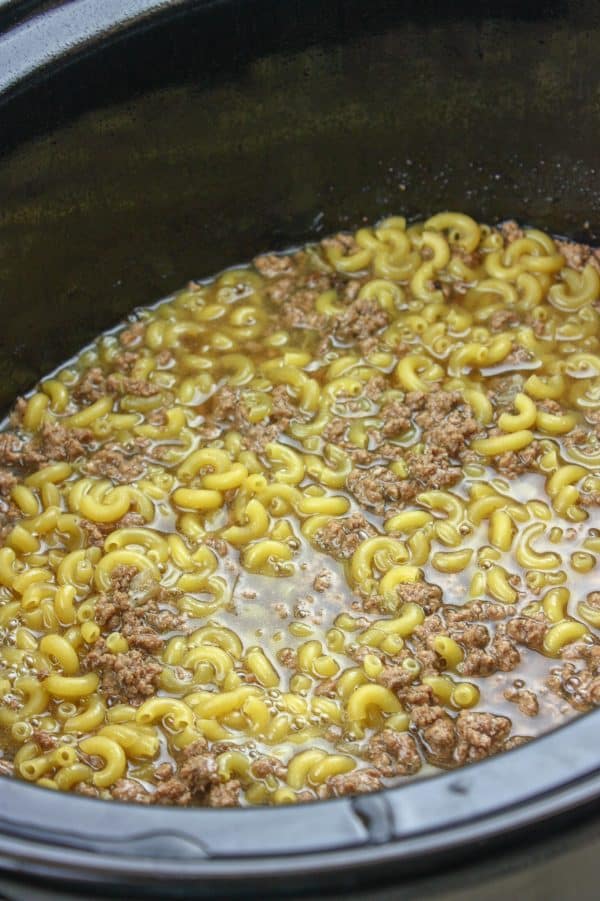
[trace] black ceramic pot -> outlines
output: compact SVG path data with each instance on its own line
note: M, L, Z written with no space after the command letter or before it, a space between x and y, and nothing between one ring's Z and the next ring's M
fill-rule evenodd
M600 183L597 176L600 109L597 57L600 35L599 7L595 2L475 3L236 0L74 0L60 4L0 0L0 403L6 406L19 392L133 308L266 248L280 248L393 212L414 215L455 207L489 221L513 216L565 234L600 242ZM306 897L494 899L517 898L597 898L595 871L600 845L600 713L591 714L527 746L478 765L375 795L283 809L221 810L148 809L65 796L0 778L0 895L10 899L85 897Z

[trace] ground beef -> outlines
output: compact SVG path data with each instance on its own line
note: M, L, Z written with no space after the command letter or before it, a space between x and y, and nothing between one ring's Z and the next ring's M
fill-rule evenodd
M229 547L224 539L211 536L209 536L204 539L204 544L215 551L220 557L224 557L228 555Z
M106 387L107 391L117 394L125 394L143 397L150 397L161 393L161 387L145 380L135 379L118 374L111 374L106 381Z
M180 628L183 621L175 606L179 593L167 590L144 573L139 574L134 567L118 567L113 574L111 587L109 591L98 596L95 606L95 620L105 635L118 630L129 643L129 651L115 654L108 651L103 636L92 646L82 660L82 667L85 671L96 672L101 676L102 688L112 703L126 702L137 706L156 692L162 667L155 657L164 647L164 639L160 633Z
M30 741L35 742L39 747L41 752L45 753L56 748L59 743L59 738L55 735L45 730L39 729L34 729L30 737Z
M123 346L128 348L134 345L140 344L146 328L145 323L140 321L136 321L131 324L119 334L119 341Z
M415 603L420 605L427 615L437 612L442 603L442 593L440 588L436 585L421 581L417 582L402 583L395 587L395 598L385 597L374 594L365 594L363 606L366 612L375 611L387 613L397 612L404 603Z
M58 424L44 423L41 428L32 438L24 439L11 432L5 432L0 435L0 465L11 466L23 472L41 468L51 462L72 462L89 451L88 446L93 440L93 434L90 430L76 428L68 429Z
M241 785L238 780L232 779L225 783L221 783L211 786L208 792L207 801L208 806L212 808L229 808L239 806L240 800Z
M382 516L387 506L401 504L405 496L404 485L405 480L401 479L385 466L376 466L365 470L353 469L346 479L346 488L351 492L362 507L368 508Z
M430 447L421 453L411 452L407 454L406 461L408 465L410 489L406 493L406 501L412 500L417 494L434 489L443 489L453 485L462 478L462 472L460 468L451 465L447 454L441 447Z
M121 528L139 527L143 527L145 523L144 517L135 511L131 511L119 520L109 523L100 523L92 522L84 518L80 518L79 524L86 534L87 538L86 546L103 547L106 537L114 531Z
M0 776L14 776L14 768L13 763L0 757Z
M7 498L10 494L13 488L18 482L18 480L14 474L7 469L0 469L0 498Z
M489 320L489 324L492 331L501 331L507 328L513 328L520 324L520 317L514 310L496 310L491 316Z
M295 291L286 298L285 304L282 309L282 325L287 328L296 328L318 330L324 330L327 324L327 317L323 314L317 312L315 304L320 292L316 290L302 289Z
M459 765L483 759L490 756L499 751L510 734L511 722L507 717L495 715L488 713L480 713L469 711L462 711L458 716L455 722L457 742L454 754L454 762Z
M532 691L521 688L510 688L504 691L504 697L509 701L517 704L519 711L523 714L532 717L536 716L539 712L539 703L536 694Z
M0 435L0 464L11 466L19 466L22 461L22 451L24 443L18 436L10 432L5 432Z
M519 644L523 644L532 649L538 650L542 647L544 638L546 631L546 624L539 620L524 616L519 616L510 620L507 625L507 635Z
M391 664L384 667L377 677L377 682L397 693L411 685L415 678L415 674L400 664Z
M387 326L389 322L389 315L376 300L358 299L351 303L347 309L333 320L333 332L337 340L346 343L363 340L377 333Z
M277 758L268 756L264 756L254 761L251 765L251 772L254 777L258 779L265 779L268 777L274 777L278 779L285 780L287 775L287 766Z
M171 631L182 627L183 619L175 608L181 592L166 589L159 583L154 581L147 573L139 573L132 567L119 566L113 574L111 588L107 593L99 595L95 605L95 620L105 632L120 631L132 647L143 647L147 642L146 633Z
M89 475L110 479L117 484L129 484L141 475L145 467L143 456L136 454L126 455L120 445L110 443L104 446L90 457L84 466L85 472Z
M388 438L396 437L405 433L411 428L412 424L411 409L403 402L395 399L385 403L381 408L379 415L383 422L382 431L383 437Z
M321 245L325 250L329 249L341 251L343 255L349 255L359 250L359 246L356 242L355 238L353 234L340 232L334 236L328 237L321 241Z
M510 244L524 236L524 232L515 220L508 220L500 225L500 231L506 243Z
M74 790L76 793L85 797L94 798L100 798L100 790L94 786L85 782L81 782L75 785Z
M375 528L360 514L352 514L348 517L333 518L315 533L315 543L320 550L332 556L344 559L350 558L358 546L367 538L375 535Z
M318 789L318 795L321 799L373 792L383 788L380 772L373 768L364 768L355 770L349 773L330 777L325 784Z
M440 766L448 766L452 764L452 757L457 740L452 717L439 705L424 705L414 707L411 712L411 719L419 730L419 734L424 746L425 754L430 763Z
M542 452L541 444L535 439L525 448L519 451L510 451L493 458L493 464L495 469L501 474L510 479L512 479L526 472L535 470L539 458Z
M555 242L559 251L564 257L567 266L576 270L581 271L588 263L600 271L600 248L593 248L588 245L570 241L557 239Z
M270 279L282 276L293 276L296 272L297 267L292 257L288 255L266 254L255 258L253 262L256 269L265 277Z
M159 684L159 678L162 668L158 661L136 648L123 653L112 653L106 650L104 639L99 639L96 643L82 658L82 669L86 672L95 672L100 676L101 689L109 704L126 703L138 706L146 699L156 694ZM163 643L159 641L159 646L154 650L159 650Z
M183 750L175 775L159 783L152 797L153 803L164 804L176 804L180 806L198 805L214 807L230 807L239 805L240 782L234 779L222 784L218 773L216 755L209 750L207 742L203 739L199 739Z
M272 407L270 414L271 419L277 421L283 421L283 428L287 427L291 420L301 418L300 413L294 405L287 389L286 385L278 385L274 387L271 395Z
M491 654L479 648L468 651L459 667L461 674L465 676L489 676L497 670L497 663L496 658Z
M515 669L521 661L521 655L513 643L504 634L497 632L492 641L489 649L495 659L497 669L503 672L509 672Z
M419 771L421 767L421 760L415 740L409 733L401 733L385 729L380 733L376 734L369 742L367 748L367 757L376 769L384 776L388 777L412 775Z
M118 780L110 790L111 797L115 800L134 803L149 804L152 800L152 794L137 781L133 779L122 778Z
M313 589L317 592L323 592L331 587L333 577L331 571L326 569L324 569L319 571L315 577L313 583Z
M94 367L84 372L72 393L74 400L87 405L95 402L100 398L109 393L106 382L106 376L100 367Z

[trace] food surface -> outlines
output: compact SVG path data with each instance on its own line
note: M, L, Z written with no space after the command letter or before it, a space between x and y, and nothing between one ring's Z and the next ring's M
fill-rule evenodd
M0 772L54 789L141 803L212 806L292 803L374 790L506 751L600 704L600 593L596 568L600 547L600 257L591 249L509 222L493 229L455 212L409 226L399 217L283 255L268 254L137 313L126 326L102 338L16 404L0 440Z

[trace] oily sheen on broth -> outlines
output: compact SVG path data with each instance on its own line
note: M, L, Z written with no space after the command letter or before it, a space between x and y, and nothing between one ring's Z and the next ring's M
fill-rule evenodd
M293 803L369 791L508 751L600 703L600 592L593 589L600 544L600 264L595 251L510 222L491 228L459 213L442 213L413 225L398 217L285 254L267 254L140 311L18 400L0 439L0 774L104 799L211 807Z

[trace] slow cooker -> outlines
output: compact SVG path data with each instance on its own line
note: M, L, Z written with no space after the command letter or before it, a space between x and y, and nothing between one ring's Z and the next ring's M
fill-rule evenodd
M600 243L600 186L598 164L600 10L594 2L505 3L362 0L77 0L35 3L1 0L0 22L0 399L5 408L17 394L135 307L267 248L282 248L392 213L412 216L455 207L490 222L512 217L591 243ZM367 796L275 809L151 809L65 795L0 778L0 897L11 899L114 897L406 898L497 899L520 895L532 899L596 898L595 867L600 848L600 712L593 712L519 749L481 763Z

